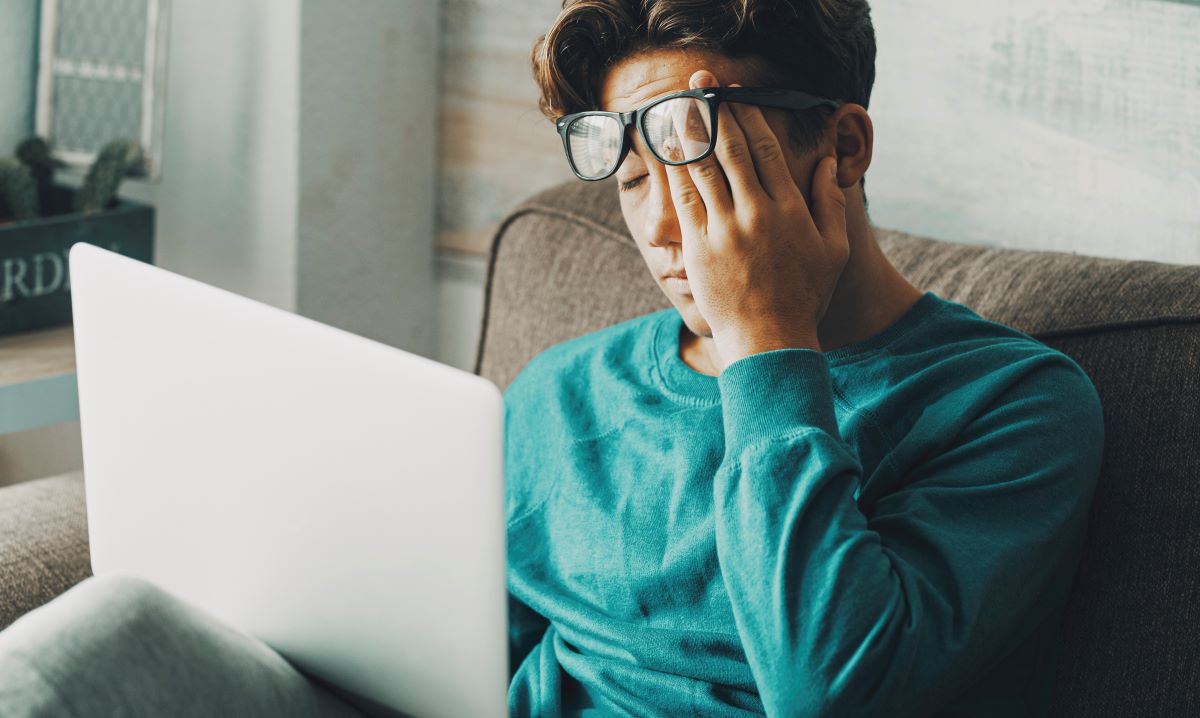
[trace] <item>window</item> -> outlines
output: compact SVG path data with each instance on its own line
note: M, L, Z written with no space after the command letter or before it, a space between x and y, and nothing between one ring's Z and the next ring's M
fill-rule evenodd
M137 139L145 155L144 175L156 179L160 172L166 49L166 16L169 0L42 0L41 32L36 125L37 133L51 142L56 158L73 167L84 168L92 164L99 149L115 139Z

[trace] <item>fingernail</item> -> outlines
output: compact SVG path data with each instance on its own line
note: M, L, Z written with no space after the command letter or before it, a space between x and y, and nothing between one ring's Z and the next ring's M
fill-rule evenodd
M694 84L699 87L719 86L719 83L715 79L715 75L707 70L700 70L692 74L690 85ZM708 75L710 79L697 79L697 76L702 73Z
M837 161L835 156L832 161L829 165L830 175L836 179L838 166Z

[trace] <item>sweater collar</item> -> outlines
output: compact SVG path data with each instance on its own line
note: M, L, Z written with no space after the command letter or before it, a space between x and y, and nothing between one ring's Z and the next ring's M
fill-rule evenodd
M672 307L662 311L655 323L651 345L653 366L664 389L682 402L699 406L715 405L721 403L717 378L697 371L685 363L680 354L680 335L684 325L682 317L676 308ZM823 354L831 367L851 363L881 350L922 323L945 301L932 291L926 291L909 310L889 326L863 340Z

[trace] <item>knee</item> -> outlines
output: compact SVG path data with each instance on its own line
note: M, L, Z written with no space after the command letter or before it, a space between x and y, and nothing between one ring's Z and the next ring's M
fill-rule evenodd
M140 577L129 575L106 575L102 576L92 576L74 587L64 595L74 601L84 604L108 607L113 606L124 606L130 608L155 607L172 600L169 594L152 583Z
M82 582L50 602L21 617L0 634L0 699L6 707L2 712L7 715L9 709L22 716L58 715L68 712L62 707L71 703L76 690L91 681L102 681L136 663L138 640L151 640L171 599L166 593L143 580L127 577L92 577Z
M91 576L55 600L62 613L89 622L103 621L111 626L144 619L148 616L160 613L175 601L169 594L148 581L137 577L124 575Z
M147 624L168 610L173 600L169 594L143 579L130 576L94 576L85 580L50 602L22 617L0 635L0 648L43 648L66 640L78 647L89 642L106 641L114 634L143 633Z

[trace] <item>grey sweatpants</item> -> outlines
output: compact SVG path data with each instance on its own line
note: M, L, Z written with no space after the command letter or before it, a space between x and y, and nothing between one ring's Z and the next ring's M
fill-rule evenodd
M142 580L94 576L0 632L0 714L3 718L120 716L124 718L193 717L363 717L359 712L310 679L260 641L234 629Z

